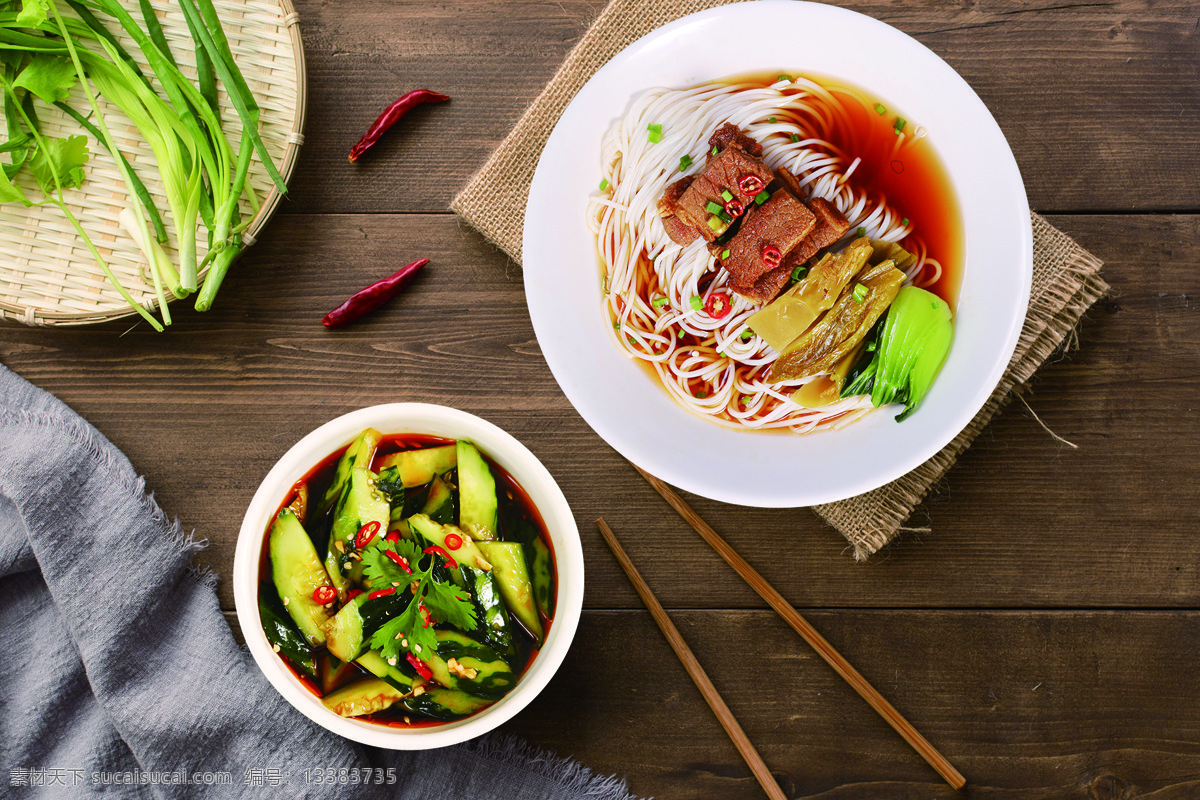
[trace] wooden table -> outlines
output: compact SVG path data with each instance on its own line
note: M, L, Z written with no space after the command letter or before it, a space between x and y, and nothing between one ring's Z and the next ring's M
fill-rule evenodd
M577 514L587 561L586 610L570 656L546 692L506 728L660 798L759 798L759 789L649 618L591 523L607 517L790 796L832 798L939 798L955 794L735 576L574 412L545 367L527 315L519 269L447 211L448 202L520 116L603 5L585 0L553 2L322 3L298 2L310 73L307 137L288 200L204 317L180 304L166 336L123 322L70 331L0 327L0 361L72 405L127 453L163 507L211 544L200 560L229 576L238 524L259 479L292 442L335 415L378 402L407 400L449 403L494 421L524 441L555 475ZM807 510L753 510L690 498L697 510L798 607L969 779L969 798L1200 798L1200 423L1200 9L1194 1L1067 3L852 2L851 6L913 34L956 67L992 110L1016 152L1033 206L1104 259L1114 295L1094 308L1080 327L1079 351L1058 355L1040 373L1029 405L1074 451L1049 437L1019 402L998 417L915 516L934 533L907 536L866 565L854 564L842 539ZM331 334L319 326L320 315L364 284L422 255L433 263L402 300L355 328ZM448 92L453 103L417 113L366 162L353 168L344 154L379 109L404 90L424 86ZM221 582L220 602L232 610L230 584Z

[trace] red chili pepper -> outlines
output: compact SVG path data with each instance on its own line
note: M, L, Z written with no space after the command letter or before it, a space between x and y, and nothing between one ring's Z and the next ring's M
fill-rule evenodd
M420 604L419 609L422 614L424 620L423 627L428 628L433 621L434 621L428 609L424 604Z
M456 534L450 533L445 536L444 540L445 546L451 550L457 550L462 546L463 542L462 538Z
M395 530L391 530L385 538L385 541L392 543L398 543L401 537L399 531Z
M406 573L411 575L412 571L407 561L397 553L391 550L384 550L385 555L403 569Z
M761 252L761 260L769 267L778 267L782 260L782 255L778 247L771 245L766 245Z
M313 590L313 600L319 604L324 605L333 601L337 596L337 590L330 586L320 586Z
M758 176L752 174L743 175L739 180L738 186L745 195L754 196L760 193L765 186L763 182Z
M423 552L426 553L436 553L440 555L444 558L447 567L453 569L458 567L457 563L445 550L436 545L425 548Z
M745 206L736 198L727 202L724 207L726 213L732 217L740 216L745 211Z
M368 599L375 599L394 594L396 590L393 586L375 591L368 594Z
M417 658L411 653L407 653L406 657L411 666L415 669L420 676L426 680L432 680L432 673L429 668L424 662Z
M352 148L349 155L349 162L354 163L375 146L381 136L413 108L424 103L448 101L449 96L428 90L422 89L412 91L402 96L390 105L381 113L363 136Z
M352 600L363 593L362 590L354 589L349 591L347 596L348 600Z
M428 259L420 259L405 266L392 275L360 290L324 317L322 323L326 328L333 329L345 327L383 306L410 284L418 272L428 263Z
M354 541L355 547L360 549L364 548L379 531L381 527L381 522L374 520L362 526L357 533Z
M729 296L723 293L711 293L705 303L704 310L711 317L715 319L720 319L726 316L730 313L732 306L730 302Z

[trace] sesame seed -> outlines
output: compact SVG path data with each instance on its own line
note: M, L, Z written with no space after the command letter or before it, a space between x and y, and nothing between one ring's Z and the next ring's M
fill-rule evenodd
M345 551L345 546L344 542L340 540L335 540L335 547L339 552L344 553Z
M418 644L414 644L414 648L415 652L420 653L421 651L421 646Z
M286 607L288 605L290 601L290 597L284 597L283 599L283 603Z
M388 661L389 665L394 666L397 664L397 658L393 657L392 657L388 659Z
M411 720L408 716L404 716L404 722L407 724L411 724Z
M408 640L403 638L401 642L402 646L407 647L408 645Z
M394 638L398 640L401 639L403 634L401 633L397 633Z
M273 647L273 651L277 653L281 651L280 645L278 644L274 644Z
M414 688L412 693L414 697L418 697L425 692L424 686L419 685Z

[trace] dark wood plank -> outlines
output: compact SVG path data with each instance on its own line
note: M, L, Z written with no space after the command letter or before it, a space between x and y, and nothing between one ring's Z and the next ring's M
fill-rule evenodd
M672 611L674 621L789 797L846 800L930 800L934 798L1003 798L1007 800L1188 800L1200 795L1200 706L1195 702L1193 649L1179 644L1200 638L1200 612L803 611L808 618L967 776L967 789L956 794L770 611ZM564 665L541 696L504 728L558 753L574 757L601 773L622 775L639 795L707 800L759 800L761 790L645 611L588 611Z
M326 420L360 406L399 400L442 402L480 414L513 432L543 460L562 486L579 520L589 569L586 603L594 607L632 607L638 603L590 524L601 514L610 521L666 606L759 607L761 602L585 424L564 399L540 354L526 311L520 278L497 252L448 215L280 217L228 282L215 309L203 318L181 307L177 325L165 336L140 328L120 337L131 322L74 330L0 329L0 361L63 398L127 452L167 510L213 543L201 560L227 575L242 514L260 478L293 442ZM689 497L696 510L796 606L1196 606L1200 599L1200 457L1196 399L1200 385L1200 271L1200 216L1062 217L1055 220L1104 258L1117 296L1094 309L1082 326L1081 349L1042 370L1030 403L1047 425L1081 446L1074 451L1052 440L1019 404L1003 413L959 463L914 523L932 525L934 534L908 536L867 566L853 564L840 537L807 511L745 509ZM354 289L419 255L433 259L423 276L393 305L356 327L332 334L319 327L320 316ZM233 606L227 584L221 584L221 603Z
M970 83L993 112L1013 147L1034 209L1057 210L1199 210L1200 130L1200 14L1191 0L1050 3L1034 6L1015 0L976 2L859 0L842 4L897 26L937 52ZM281 206L282 213L441 211L535 98L604 4L593 0L496 2L469 0L435 4L370 0L348 4L298 1L309 69L310 120L290 199ZM347 163L347 151L383 107L406 90L430 87L452 95L449 105L419 110L387 139L376 154L356 167Z

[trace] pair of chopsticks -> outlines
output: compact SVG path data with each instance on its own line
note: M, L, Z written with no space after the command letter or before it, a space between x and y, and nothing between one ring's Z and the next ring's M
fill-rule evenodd
M665 483L635 466L644 478L738 574L898 733L923 758L955 789L962 789L966 782L960 772L930 743L805 619L752 567L700 518L696 512ZM603 519L598 519L597 527L678 657L768 796L776 800L785 800L784 794L676 628Z

